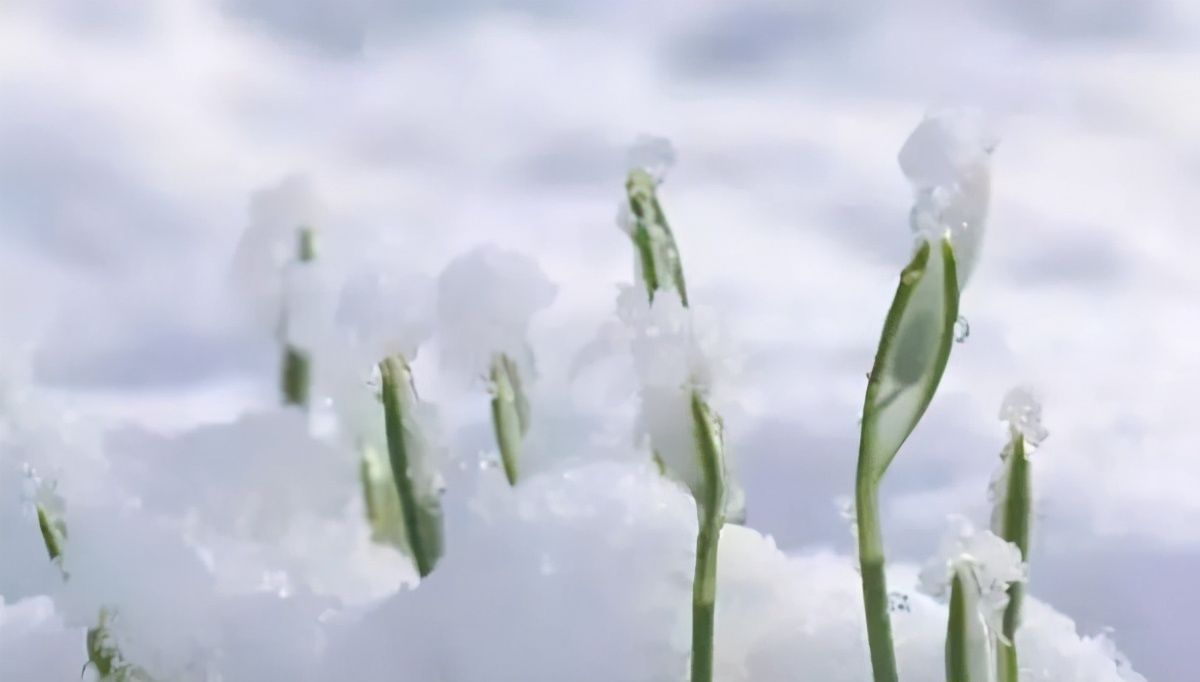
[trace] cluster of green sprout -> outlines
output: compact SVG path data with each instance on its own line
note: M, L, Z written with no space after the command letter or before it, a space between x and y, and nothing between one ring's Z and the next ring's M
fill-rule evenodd
M961 283L954 241L948 235L920 237L913 256L903 271L886 319L866 389L855 488L858 551L870 662L875 682L899 682L892 635L879 500L880 485L889 466L930 405L945 370L954 341ZM428 444L417 412L420 404L408 358L398 354L379 359L380 401L386 438L386 453L363 444L360 479L373 541L398 547L409 555L422 579L435 570L444 548L440 487L429 477ZM701 480L688 483L698 511L692 602L690 682L713 682L718 546L727 515L728 477L722 421L702 389L683 385L687 397L694 462ZM679 249L657 195L659 181L643 168L634 168L626 178L627 226L644 292L652 306L658 296L676 296L685 310L690 306ZM963 571L952 572L945 654L946 682L1018 682L1017 632L1020 622L1023 589L1020 581L1010 583L1001 626L983 655L992 656L985 679L977 676L980 652L972 644L971 591L979 589ZM490 362L491 422L505 477L512 487L522 482L521 450L532 419L519 366L507 353L495 351ZM1012 425L993 526L998 537L1017 546L1023 561L1028 558L1031 508L1027 437L1022 430ZM86 638L88 662L105 682L135 682L151 680L141 668L125 660L110 634L116 611L103 608ZM284 404L306 408L311 380L310 353L287 340L287 310L279 321L282 358L280 387ZM63 523L39 504L36 514L48 554L61 568L66 532ZM310 267L316 257L313 229L299 228L295 264ZM651 456L664 475L673 475L651 439Z

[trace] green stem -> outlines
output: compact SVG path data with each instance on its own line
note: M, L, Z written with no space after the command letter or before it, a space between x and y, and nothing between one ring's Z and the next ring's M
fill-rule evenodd
M524 394L517 365L505 354L496 354L493 360L490 375L493 393L491 404L492 422L506 477L510 485L514 486L518 483L521 445L529 426L529 409L528 402Z
M1007 477L1001 520L1000 537L1016 545L1020 551L1022 560L1027 562L1029 558L1031 503L1031 477L1024 436L1013 428L1011 435ZM1006 641L999 642L997 664L998 682L1017 682L1019 668L1015 637L1020 624L1021 610L1025 587L1022 582L1012 582L1008 588L1009 602L1003 615L1002 632Z
M714 416L701 394L693 390L691 397L691 408L698 455L704 478L704 485L696 501L699 514L693 594L691 682L712 682L713 676L715 617L719 537L724 521L725 474L723 456L723 438Z
M971 616L968 612L965 590L961 576L955 571L952 582L945 650L946 682L971 682L970 674L968 624L967 619Z
M311 378L309 353L285 341L285 346L281 364L280 385L285 405L308 407ZM296 263L305 264L312 262L316 257L314 229L302 226L297 232ZM281 337L286 338L288 311L284 309L280 322Z
M310 374L310 363L307 353L289 344L284 349L281 372L281 389L285 404L303 407L307 406L309 400Z
M691 682L712 682L713 676L716 583L719 537L722 523L719 514L705 514L697 533L695 570L693 588L693 604Z
M860 457L859 483L856 487L856 498L859 558L869 650L875 682L898 682L898 676L893 643L881 526L878 509L878 487L862 470L867 460Z
M408 367L400 356L391 356L380 363L386 434L391 467L401 506L402 518L409 547L420 577L425 577L432 571L436 562L436 539L425 536L424 527L420 520L420 510L410 473L410 460L416 453L411 452L405 425L407 413L411 407L408 390L410 384Z

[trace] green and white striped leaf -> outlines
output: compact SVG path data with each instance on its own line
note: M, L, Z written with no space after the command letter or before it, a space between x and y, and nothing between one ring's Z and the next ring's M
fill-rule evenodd
M430 451L422 436L415 412L416 404L409 367L401 356L392 356L381 361L382 392L389 465L399 507L405 545L422 578L433 570L441 556L443 544L443 529L441 503L432 464L428 460ZM387 514L387 496L379 495L371 499L376 513ZM386 527L394 521L387 516L382 524L386 536ZM371 475L378 476L378 468Z
M923 242L904 271L892 305L888 313L867 389L862 420L859 474L878 481L931 402L945 369L953 343L954 325L958 316L959 294L953 248L947 239L939 243Z
M520 459L523 440L530 426L530 405L524 391L518 366L507 354L499 353L493 357L490 374L492 397L491 405L493 426L505 474L510 485L516 485L520 475Z
M674 237L660 205L657 195L657 183L652 175L644 169L634 168L627 177L626 190L630 219L626 228L634 244L637 253L639 268L648 297L652 302L657 292L673 290L677 292L684 306L688 307L688 294L681 261Z

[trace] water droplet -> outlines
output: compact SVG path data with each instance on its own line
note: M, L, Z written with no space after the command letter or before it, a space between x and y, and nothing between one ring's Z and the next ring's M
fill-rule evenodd
M959 316L954 325L954 339L956 343L962 343L966 341L970 334L970 324L965 316Z

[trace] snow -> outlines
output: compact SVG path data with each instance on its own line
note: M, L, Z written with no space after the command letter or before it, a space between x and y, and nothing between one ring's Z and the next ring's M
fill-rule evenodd
M979 258L990 197L990 167L991 155L998 141L981 112L965 109L948 109L930 112L912 132L900 150L898 159L902 170L912 185L915 197L910 219L911 227L919 240L937 240L947 235L954 246L961 290L968 281Z
M1018 386L1011 389L1006 393L1001 405L999 418L1009 424L1010 428L1023 437L1029 450L1039 446L1049 434L1047 430L1042 423L1042 405L1034 390L1026 386Z
M555 301L556 289L533 258L493 246L479 247L451 261L436 281L371 269L342 281L335 271L307 287L285 286L286 246L295 223L319 213L310 184L291 179L253 200L252 225L237 256L260 287L251 298L311 312L311 324L297 325L293 341L310 343L333 428L318 428L319 415L259 405L227 421L195 424L170 433L118 423L80 424L23 370L11 372L0 419L0 679L58 682L80 679L86 630L110 613L112 640L124 657L159 679L187 682L383 680L686 680L696 509L693 431L683 398L697 390L722 414L732 367L702 309L686 309L674 294L647 299L636 286L623 289L617 309L624 332L612 336L632 361L640 390L642 439L606 459L586 456L593 435L581 421L573 439L557 439L559 459L511 488L496 471L444 456L474 424L441 434L434 404L418 416L445 475L446 554L431 576L419 582L407 557L371 540L357 478L361 444L380 444L380 410L366 378L381 352L416 352L433 331L440 362L417 380L435 383L445 375L479 376L495 352L509 353L532 372L531 319ZM838 682L869 681L859 580L853 558L819 549L787 554L753 527L724 527L718 569L716 667L721 682L769 682L807 678ZM970 569L988 616L1000 608L1000 586L1024 576L1009 544L956 527L943 553L920 578L910 564L891 564L891 584L904 598L893 619L903 679L919 682L941 681L946 609L917 588L940 593L950 572ZM1070 619L1031 597L1017 638L1029 681L1132 682L1140 679L1106 637L1080 635ZM965 200L987 165L984 155L901 156L922 191L954 186ZM40 498L68 529L61 572L46 557L32 509ZM1023 429L1039 423L1034 402L1009 400L1004 414ZM946 132L932 122L913 144L937 146ZM659 453L673 478L659 474L644 440ZM282 302L288 290L310 292L293 305Z
M505 353L515 360L526 375L532 377L533 361L526 337L533 315L553 304L558 288L549 280L536 262L527 256L487 244L466 252L450 262L438 277L437 296L438 338L443 366L468 377L484 376L494 354Z

